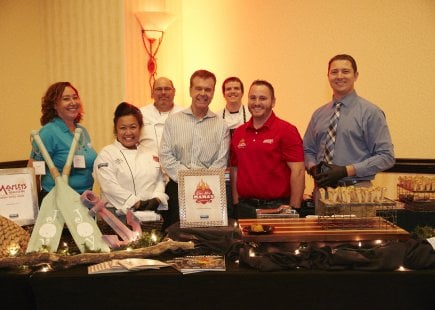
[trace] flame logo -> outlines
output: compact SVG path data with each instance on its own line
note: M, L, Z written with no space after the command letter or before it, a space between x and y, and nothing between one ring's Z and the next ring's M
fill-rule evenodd
M201 179L201 180L197 185L193 198L194 199L196 203L206 204L207 203L211 203L214 198L214 195L208 184Z

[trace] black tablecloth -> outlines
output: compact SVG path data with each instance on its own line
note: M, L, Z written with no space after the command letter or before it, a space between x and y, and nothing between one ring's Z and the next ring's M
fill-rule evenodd
M426 226L435 227L435 211L415 211L404 209L398 209L397 212L397 225L402 228L409 232L413 232L417 226Z
M16 271L2 270L0 268L0 299L1 309L36 309L36 303L30 283L30 273L21 273Z
M435 253L430 245L422 240L409 240L366 249L344 245L332 248L328 246L319 248L314 245L308 245L299 253L270 251L269 246L260 256L252 257L246 255L253 245L243 242L230 226L225 229L182 229L173 226L169 235L178 240L193 240L197 246L192 254L206 254L206 249L227 255L227 270L223 272L206 272L184 275L171 267L154 270L120 273L87 275L87 266L77 266L72 268L47 272L16 271L0 269L0 309L208 309L341 309L435 309ZM408 271L393 271L402 263L420 270ZM154 258L163 260L171 256L183 254L184 253L164 253ZM234 261L238 256L239 262Z
M35 273L31 276L0 271L0 296L3 309L172 309L307 309L435 309L435 270L380 272L346 271L311 271L303 270L263 272L227 261L227 272L207 272L184 275L172 268L123 273L88 275L86 265L69 269L44 273Z

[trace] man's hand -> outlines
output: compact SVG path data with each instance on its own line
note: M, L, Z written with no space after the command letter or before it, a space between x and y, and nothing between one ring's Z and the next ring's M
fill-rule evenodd
M330 186L336 186L337 182L341 179L347 176L347 171L345 166L340 166L332 164L324 163L324 167L328 168L326 171L318 174L314 177L316 181L318 186L324 188Z
M316 178L317 175L321 173L322 166L326 163L322 161L316 165L312 166L308 171L308 174L312 176L314 178Z
M140 201L140 206L135 210L141 210L156 211L158 206L160 205L160 202L158 198L154 198L143 201Z
M288 205L280 205L279 207L271 209L257 209L257 214L274 214L283 213L287 210L291 210L291 207Z

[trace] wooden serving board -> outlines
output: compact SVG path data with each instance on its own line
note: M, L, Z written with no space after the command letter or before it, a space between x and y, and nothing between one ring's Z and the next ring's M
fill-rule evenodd
M375 217L368 219L364 219L360 229L359 225L360 218L332 219L327 222L323 219L313 218L267 219L242 219L238 220L239 226L242 232L243 240L250 242L344 242L370 240L405 240L409 239L409 233L401 228L387 221L381 217ZM253 224L269 225L273 227L272 233L258 234L254 234L247 232ZM337 227L332 226L330 221L334 221Z

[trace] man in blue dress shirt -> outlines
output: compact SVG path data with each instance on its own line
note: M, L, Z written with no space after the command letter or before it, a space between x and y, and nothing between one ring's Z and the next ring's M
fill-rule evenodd
M395 162L392 142L384 113L380 108L358 95L353 87L358 77L357 66L353 56L342 54L333 57L328 63L328 79L333 92L332 100L315 111L312 116L304 136L304 144L305 166L308 172L315 179L316 187L357 186L371 186L371 182L377 173L393 166ZM336 130L333 158L328 162L325 158L325 152L331 116L335 113L337 103L340 103L340 114Z

